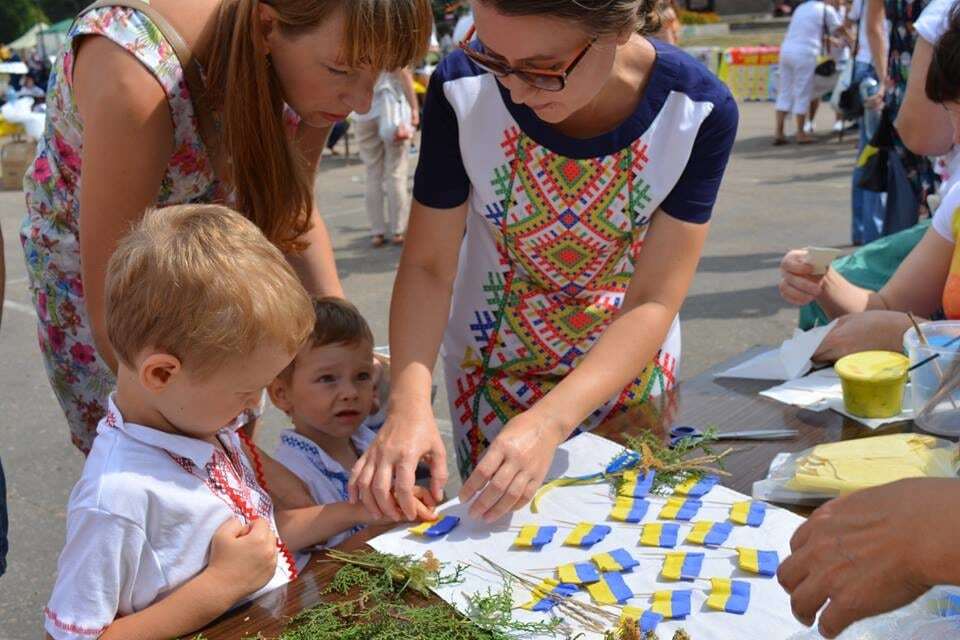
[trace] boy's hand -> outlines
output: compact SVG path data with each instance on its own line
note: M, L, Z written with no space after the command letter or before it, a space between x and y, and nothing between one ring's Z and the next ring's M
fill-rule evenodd
M225 589L236 594L236 599L242 598L256 591L268 583L276 571L277 557L277 540L268 522L263 519L258 519L246 526L235 518L230 518L217 529L211 542L210 559L207 569Z
M435 511L436 502L428 489L415 485L413 489L413 497L415 501L416 514L414 518L408 521L415 522L431 521L439 518ZM365 523L371 525L387 525L397 523L394 519L387 517L378 518L363 510L366 518ZM362 503L359 507L363 507Z

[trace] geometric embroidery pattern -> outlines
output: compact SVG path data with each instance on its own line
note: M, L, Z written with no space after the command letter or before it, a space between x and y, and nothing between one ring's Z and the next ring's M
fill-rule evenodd
M474 310L470 331L476 345L463 356L453 404L460 427L467 432L458 444L461 476L468 474L501 426L541 398L578 364L614 318L633 275L633 260L639 251L650 222L652 194L642 175L649 162L647 144L641 139L617 153L599 158L573 159L558 155L511 126L501 142L508 163L493 171L493 189L500 201L485 207L484 218L496 239L500 270L488 273L484 290L487 307ZM675 385L676 360L662 351L634 382L592 416L588 428Z

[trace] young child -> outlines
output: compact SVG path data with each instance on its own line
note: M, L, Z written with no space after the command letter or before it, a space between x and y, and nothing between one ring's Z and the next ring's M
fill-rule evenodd
M119 360L117 387L68 506L66 543L59 561L57 581L45 612L45 629L55 639L178 637L203 626L238 603L293 580L298 573L293 553L327 539L340 530L321 506L275 512L269 496L256 479L257 460L248 460L236 429L238 415L259 405L264 388L288 365L313 328L314 317L309 298L281 253L247 219L224 207L187 205L147 213L139 226L120 243L109 264L106 286L108 336Z
M347 485L351 468L377 435L366 423L375 407L375 388L373 358L374 338L368 325L357 309L345 300L327 297L313 302L315 316L313 333L292 362L267 389L273 403L291 419L294 428L282 432L275 458L306 483L316 503L328 505L326 513L330 523L337 522L340 527L339 534L326 541L326 547L338 544L370 522L366 513L348 502ZM423 504L434 505L429 492L417 486L415 495Z

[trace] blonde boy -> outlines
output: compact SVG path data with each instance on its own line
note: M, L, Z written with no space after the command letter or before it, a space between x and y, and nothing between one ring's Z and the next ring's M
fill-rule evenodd
M296 578L295 553L332 535L321 507L275 512L268 493L260 486L235 430L238 416L258 406L264 389L290 362L314 326L311 302L283 256L251 222L225 207L189 205L148 212L140 225L121 242L108 265L106 317L109 338L119 360L116 390L68 506L66 543L59 561L57 581L44 615L47 634L59 639L179 637L201 627L237 604Z

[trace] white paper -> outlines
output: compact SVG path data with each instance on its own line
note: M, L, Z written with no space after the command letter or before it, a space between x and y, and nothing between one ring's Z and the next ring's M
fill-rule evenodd
M788 404L815 411L833 410L852 419L874 430L886 424L913 419L913 409L905 403L901 413L891 418L877 419L864 418L852 415L844 407L841 381L833 368L815 372L806 377L791 381L761 392L760 395ZM909 384L905 392L905 399L909 397Z
M806 332L796 329L793 337L787 340L779 347L763 353L747 361L715 375L715 377L740 378L768 380L793 380L807 374L812 367L811 358L834 325L836 321L827 325L814 328Z
M734 577L751 583L751 598L748 612L742 616L709 610L705 607L708 583L660 581L662 557L649 555L657 550L639 546L640 528L606 520L613 503L606 495L606 484L556 488L542 499L540 514L533 514L528 507L491 526L468 518L467 507L454 499L442 506L441 513L461 516L461 524L444 538L433 540L412 536L403 527L371 540L370 544L381 552L420 555L429 549L443 562L483 565L476 552L519 574L572 562L585 562L595 554L623 547L642 563L623 577L637 595L665 589L694 589L690 616L685 621L665 621L656 629L661 638L671 638L675 630L683 628L696 640L728 640L735 638L782 640L805 628L791 615L789 598L774 578L763 578L738 570L735 553L680 544L678 550L706 552L701 577ZM593 434L582 434L560 446L548 478L564 475L583 475L600 471L623 447ZM736 527L724 546L747 546L778 551L781 561L789 555L789 539L804 519L786 510L769 505L762 527ZM500 590L501 580L475 567L466 571L464 583L437 589L437 595L462 611L466 610L464 594L485 593L487 589ZM614 531L590 550L563 546L562 541L571 529L555 521L559 519L610 525ZM507 527L526 523L553 524L561 527L552 542L539 551L513 549L511 545L518 532ZM725 521L732 503L748 497L718 485L706 495L697 520ZM516 618L527 621L546 620L549 615L516 609ZM654 522L664 499L655 498L643 522ZM517 605L529 601L529 593L518 586L513 596ZM638 596L627 603L647 608L649 596ZM584 632L583 640L600 640L600 635ZM680 541L688 534L691 526L681 524ZM585 591L575 597L590 600ZM537 576L550 577L548 572L537 572Z

